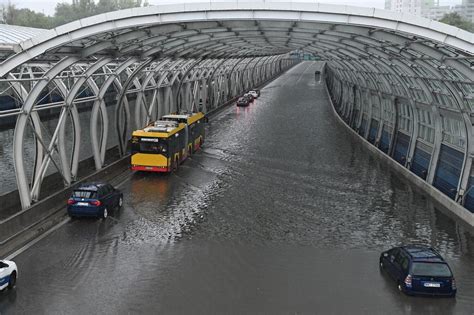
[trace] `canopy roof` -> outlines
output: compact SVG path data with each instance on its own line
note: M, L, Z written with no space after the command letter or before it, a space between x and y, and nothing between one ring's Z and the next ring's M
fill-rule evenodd
M14 48L21 42L41 34L48 31L43 29L25 27L2 24L0 24L0 60L5 58L13 53L14 53Z
M49 153L58 144L64 182L69 184L77 173L80 147L80 122L74 100L86 80L94 94L91 123L92 147L97 170L103 166L107 141L107 114L104 97L113 81L118 87L115 121L121 154L125 152L132 117L126 95L134 86L137 94L134 117L136 126L141 126L153 109L155 114L177 111L184 97L186 105L197 104L201 96L204 110L216 108L219 103L276 75L295 62L286 55L295 50L311 52L327 62L327 82L333 97L338 99L339 109L348 104L364 104L366 123L372 123L370 117L387 116L378 118L395 128L393 135L400 130L413 135L407 160L411 159L418 138L428 140L423 143L434 152L428 177L431 184L440 150L442 140L465 151L459 184L455 189L461 195L467 189L474 152L474 138L471 133L474 114L474 34L435 21L404 14L375 9L304 2L257 1L248 2L232 1L163 5L112 12L79 20L39 34L13 45L0 65L0 77L6 78L18 97L23 101L21 110L15 109L18 116L14 137L14 159L18 186L23 207L28 207L38 197L42 179L51 157ZM36 134L41 138L40 119L34 110L41 106L43 89L47 91L53 86L62 93L64 100L59 121L48 148L38 139L33 184L30 188L25 170L23 152L25 130L30 117ZM74 122L74 148L70 160L64 144L66 118L68 110ZM153 94L149 105L141 98L148 90L163 94L163 102ZM437 132L434 140L421 134ZM100 123L102 135L97 137L97 127ZM94 81L95 73L104 74ZM362 127L362 114L358 123Z
M48 32L49 30L19 26L3 24L0 24L0 46L8 46L12 47L17 44L21 42L41 34L41 33Z
M300 49L317 54L348 80L357 82L364 78L360 73L368 73L380 83L379 89L389 92L397 81L393 76L408 76L411 85L421 90L426 88L417 82L417 78L454 81L461 85L460 92L466 98L471 99L473 94L474 34L434 21L410 15L377 9L303 2L251 2L230 1L224 2L188 3L137 8L107 13L79 20L42 33L19 43L15 48L16 53L0 63L0 76L4 76L20 65L27 62L56 62L67 56L93 61L106 56L120 61L132 57L141 60L149 58L228 58L279 55Z

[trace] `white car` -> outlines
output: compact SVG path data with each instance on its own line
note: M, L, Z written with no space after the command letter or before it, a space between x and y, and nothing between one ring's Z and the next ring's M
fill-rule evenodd
M249 91L248 94L250 94L255 98L257 98L259 96L257 92L252 90L253 91Z
M17 278L18 272L16 264L12 261L4 260L0 260L0 290L3 290L7 288L11 289L15 287Z

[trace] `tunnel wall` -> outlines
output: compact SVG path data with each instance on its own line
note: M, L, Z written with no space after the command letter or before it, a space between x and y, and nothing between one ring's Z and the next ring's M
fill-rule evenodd
M369 146L371 150L393 162L389 163L392 167L403 169L403 174L433 197L468 223L474 226L474 200L473 189L468 189L464 196L460 195L458 189L466 153L462 149L445 142L443 136L438 143L429 144L414 135L414 119L407 119L406 114L400 112L401 105L404 101L394 97L378 94L379 103L369 96L375 92L365 91L363 87L353 85L348 88L346 83L342 80L327 66L325 70L325 84L335 111L341 121ZM395 111L392 120L389 115L373 115L374 107L382 107L382 103L389 103ZM467 187L472 187L473 180L471 176ZM369 126L368 113L373 114ZM430 172L434 172L432 178L428 176ZM360 110L361 107L366 109ZM401 122L405 118L405 122Z

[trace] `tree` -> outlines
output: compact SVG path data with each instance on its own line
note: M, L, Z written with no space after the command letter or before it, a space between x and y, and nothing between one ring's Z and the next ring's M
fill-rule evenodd
M456 12L451 12L453 13L446 13L439 21L443 23L451 25L471 32L474 32L474 23L472 23L466 20L460 15Z
M3 17L4 23L14 25L25 26L29 27L42 28L50 28L52 24L50 16L46 16L42 13L38 13L33 11L29 9L18 9L14 4L8 3L8 5L4 8L3 13Z
M118 7L117 0L99 0L96 9L97 14L118 10Z
M96 3L92 0L73 0L72 4L66 3L59 3L56 5L54 19L54 26L56 26L71 22L76 20L97 14L96 11Z
M121 9L126 9L136 7L140 7L142 3L142 1L140 0L118 0L118 8Z
M54 17L46 16L41 13L37 13L29 9L17 9L14 4L9 2L7 6L4 6L3 15L3 19L6 24L26 26L31 27L44 28L48 29L80 19L99 14L118 10L142 6L142 1L143 0L98 0L98 2L91 0L73 0L71 4L63 2L56 5ZM143 6L147 6L149 3L145 0Z
M99 0L97 7L96 14L97 14L119 10L131 8L138 7L142 6L142 0ZM144 4L143 2L143 6L148 6L148 2L146 0Z

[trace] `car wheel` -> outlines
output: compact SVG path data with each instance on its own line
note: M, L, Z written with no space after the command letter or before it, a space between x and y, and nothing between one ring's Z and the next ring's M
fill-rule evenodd
M108 212L107 208L104 208L102 216L102 219L106 219L108 216Z
M14 270L10 276L10 279L8 284L8 288L11 289L13 289L16 285L16 273Z
M398 281L397 286L399 291L402 292L403 292L403 287L401 283L399 282Z
M380 269L384 269L384 265L382 261L380 261L379 264Z
M118 205L118 209L122 208L123 204L123 198L121 195L119 198Z

